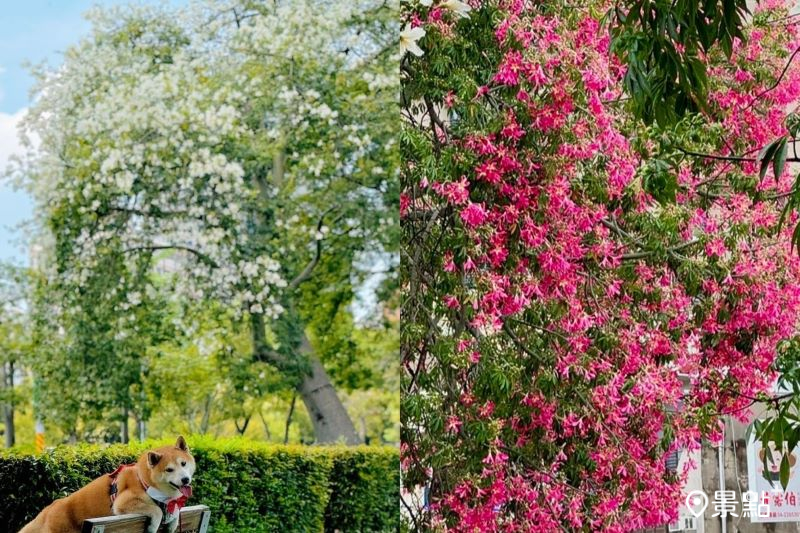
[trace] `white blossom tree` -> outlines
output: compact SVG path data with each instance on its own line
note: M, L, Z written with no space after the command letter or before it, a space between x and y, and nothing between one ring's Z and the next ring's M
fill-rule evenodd
M48 299L54 323L82 324L82 330L67 331L73 363L80 351L101 349L110 352L104 367L121 362L135 374L139 344L166 332L142 331L160 308L181 309L220 305L251 330L254 358L275 365L296 388L311 416L318 442L357 442L357 435L307 332L331 299L347 305L364 273L364 256L379 254L383 263L393 264L397 238L397 152L393 137L397 88L396 5L380 0L345 2L212 0L181 9L132 7L92 11L93 34L66 51L63 64L54 70L38 69L38 98L23 125L27 137L39 140L15 173L36 199ZM185 334L193 329L189 319L173 325Z

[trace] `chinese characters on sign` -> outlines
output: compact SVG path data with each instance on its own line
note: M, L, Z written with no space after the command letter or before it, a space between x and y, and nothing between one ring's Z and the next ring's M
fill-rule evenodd
M800 522L800 476L796 474L797 452L789 452L784 445L780 450L773 442L769 442L769 451L763 448L762 443L751 438L747 446L748 474L749 488L747 501L743 493L743 508L750 511L749 517L752 522ZM723 512L735 516L730 510L731 506L728 503L728 497L736 494L732 491L718 491L725 498L714 506L715 516L726 516ZM783 458L788 452L787 462L790 466L788 483L785 491L780 485L780 465ZM760 512L762 505L767 508L765 513ZM757 494L758 498L754 502L752 498Z

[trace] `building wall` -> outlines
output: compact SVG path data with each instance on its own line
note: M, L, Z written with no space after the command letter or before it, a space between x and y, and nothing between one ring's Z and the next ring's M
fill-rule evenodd
M702 468L695 468L688 472L687 482L684 487L684 492L687 494L693 491L704 489L703 483ZM704 522L701 517L699 518L690 513L688 509L682 505L679 510L679 523L684 524L686 518L694 519L696 533L705 533ZM685 467L686 463L690 462L696 465L700 465L702 461L702 457L701 452L697 451L690 454L682 453L680 459L677 472L683 472Z

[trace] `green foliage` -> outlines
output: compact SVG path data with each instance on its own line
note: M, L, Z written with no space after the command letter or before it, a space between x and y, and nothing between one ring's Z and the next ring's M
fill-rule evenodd
M325 511L325 531L367 531L371 532L397 530L399 526L398 498L399 484L399 465L397 453L391 448L378 448L385 451L377 454L374 448L335 448L329 453L333 460L333 468L330 478L331 497Z
M354 337L356 341L357 359L367 368L369 380L359 384L358 388L347 393L346 405L357 426L361 424L369 444L399 443L400 393L400 368L397 361L399 350L399 333L396 326L384 328L367 328L355 330Z
M772 163L774 176L777 181L781 175L785 165L787 154L787 137L781 136L763 148L757 158L760 163L759 178L763 180L767 172L770 163Z
M645 164L642 171L642 187L657 200L662 203L674 203L678 186L676 175L671 170L668 164L664 161L657 159L652 159Z
M309 532L316 531L377 532L398 530L397 496L399 484L399 457L396 449L371 447L339 448L308 448L292 446L272 446L235 439L221 440L190 438L191 450L198 463L192 503L208 505L212 511L211 531L217 533L286 531ZM112 471L120 464L129 463L154 443L137 444L126 447L117 445L106 448L94 446L60 447L44 455L36 455L7 452L0 454L0 521L14 532L54 499L72 492L96 477Z
M632 99L631 108L635 115L648 123L657 122L662 125L672 124L688 114L707 109L706 97L708 78L705 65L700 56L718 45L728 58L732 54L734 39L746 40L742 28L749 11L746 0L688 0L666 1L636 0L615 5L606 16L612 25L612 49L628 66L623 84Z

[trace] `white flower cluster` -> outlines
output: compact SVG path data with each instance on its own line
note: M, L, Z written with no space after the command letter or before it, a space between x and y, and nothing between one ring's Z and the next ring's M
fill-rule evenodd
M157 258L168 257L182 270L179 285L195 296L212 293L237 301L250 309L259 304L261 312L273 316L282 311L271 288L286 286L279 273L280 265L269 257L244 258L237 250L241 243L244 205L252 195L241 161L232 160L224 149L224 143L254 134L242 122L241 110L251 95L239 89L235 79L215 78L229 83L210 83L209 55L192 43L181 23L148 8L131 12L98 11L92 16L100 31L112 24L111 35L123 33L125 21L142 21L147 30L133 46L108 38L87 40L69 51L61 69L42 75L40 101L27 118L26 129L42 139L39 150L29 158L30 179L28 183L44 213L54 214L53 210L76 204L78 212L97 214L97 225L81 224L74 242L72 266L66 273L75 284L85 284L98 266L98 255L111 242L118 242L121 253L154 252ZM166 52L158 35L182 36ZM137 294L130 294L126 308L137 304ZM170 56L153 61L156 53Z
M152 252L157 273L177 288L179 297L220 299L240 312L262 313L273 318L282 312L282 290L288 285L276 254L298 253L305 261L316 240L324 240L331 230L308 217L303 202L330 189L331 180L355 172L366 158L392 144L376 141L364 85L371 91L396 90L398 80L392 69L358 69L351 80L339 81L340 73L356 68L371 49L347 53L359 44L345 22L374 0L353 3L301 0L255 3L245 0L208 0L177 13L154 7L116 8L92 12L95 35L67 51L64 63L58 70L39 72L39 95L24 124L28 136L40 139L21 172L43 215L40 227L60 227L59 233L43 236L40 257L54 257L56 244L69 240L71 257L67 269L59 272L67 283L86 285L110 249L132 258ZM285 183L266 183L251 175L247 150L276 153L286 147L301 146L298 153L288 149ZM281 195L283 200L274 205L274 226L282 235L294 238L253 246L252 223L270 200ZM354 185L336 198L350 202L376 191ZM126 312L140 304L143 295L131 292L120 310ZM343 82L360 87L358 96L341 96L336 93ZM364 165L368 177L385 175L382 166Z

